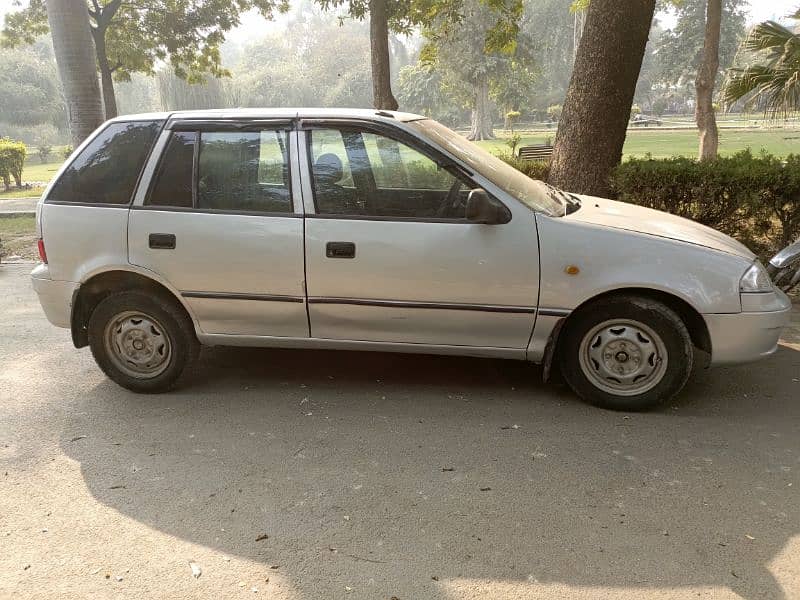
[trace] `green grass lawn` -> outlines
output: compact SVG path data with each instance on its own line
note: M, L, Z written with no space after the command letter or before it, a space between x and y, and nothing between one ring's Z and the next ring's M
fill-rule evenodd
M629 131L624 148L625 157L641 157L649 153L655 158L662 158L679 155L696 156L698 149L698 135L696 130L669 130L646 129ZM726 156L750 147L756 154L763 149L778 156L785 156L791 153L800 153L800 130L772 130L768 131L750 130L728 130L722 129L720 133L720 153ZM494 132L499 137L494 140L479 142L479 144L493 152L509 152L509 147L505 144L508 134L499 128ZM521 133L522 137L521 145L542 144L549 138L551 143L555 136L555 129L551 132Z
M17 255L26 260L34 260L39 256L36 248L35 217L27 215L0 217L0 256L5 257Z
M63 162L62 160L42 164L36 160L31 161L26 161L23 171L23 182L31 182L36 181L49 182L53 177Z
M0 200L5 199L37 197L41 196L45 188L43 187L33 187L29 189L17 189L13 188L8 191L4 190L0 191Z
M25 164L23 171L23 183L42 182L48 183L53 177L61 165L63 161L59 160L55 162L40 163L37 158L29 158ZM12 198L35 197L40 196L44 190L44 187L34 187L30 189L12 189L8 191L4 190L2 184L0 184L0 199Z

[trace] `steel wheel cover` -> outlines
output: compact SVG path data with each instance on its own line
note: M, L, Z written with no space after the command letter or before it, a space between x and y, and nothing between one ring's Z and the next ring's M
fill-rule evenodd
M116 367L128 376L138 379L151 379L163 373L169 365L172 351L170 340L161 324L153 317L137 311L126 311L116 315L107 323L104 333L104 344L108 355Z
M582 339L579 350L579 362L582 372L595 387L608 393L619 396L632 396L644 393L655 387L663 378L667 370L668 358L667 350L662 338L649 327L636 320L614 319L603 322L592 329Z

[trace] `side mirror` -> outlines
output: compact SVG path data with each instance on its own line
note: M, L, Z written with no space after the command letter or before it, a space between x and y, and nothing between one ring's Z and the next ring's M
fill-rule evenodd
M469 222L491 225L494 224L500 224L508 222L510 216L506 208L491 198L485 190L478 188L470 191L467 198L466 211L466 217Z

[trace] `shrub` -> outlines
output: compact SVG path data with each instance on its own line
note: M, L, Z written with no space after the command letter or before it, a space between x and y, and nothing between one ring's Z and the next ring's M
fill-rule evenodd
M521 140L521 135L517 133L512 133L512 135L504 142L510 149L512 155L516 154L516 150Z
M34 142L38 152L40 163L46 163L52 153L53 147L53 140L57 138L58 134L56 128L50 124L43 124L36 127Z
M563 105L558 104L548 106L546 111L549 117L554 121L558 121L562 115L563 109Z
M62 151L62 155L65 160L69 158L73 152L73 150L74 150L72 145L67 145L63 147Z
M22 186L22 173L27 152L26 147L22 142L15 141L8 138L0 138L0 177L3 181L7 191L11 186L12 176L18 188Z
M531 178L539 180L546 180L548 175L549 166L549 162L543 161L537 161L525 160L518 158L515 154L501 153L497 157Z
M39 155L40 163L46 163L48 159L52 152L52 146L46 143L42 143L37 146L37 150Z

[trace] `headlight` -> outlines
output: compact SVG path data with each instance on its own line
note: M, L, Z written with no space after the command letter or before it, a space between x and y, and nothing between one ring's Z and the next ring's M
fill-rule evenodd
M745 272L740 281L740 291L744 293L763 293L773 291L773 286L772 281L762 264L757 261Z

